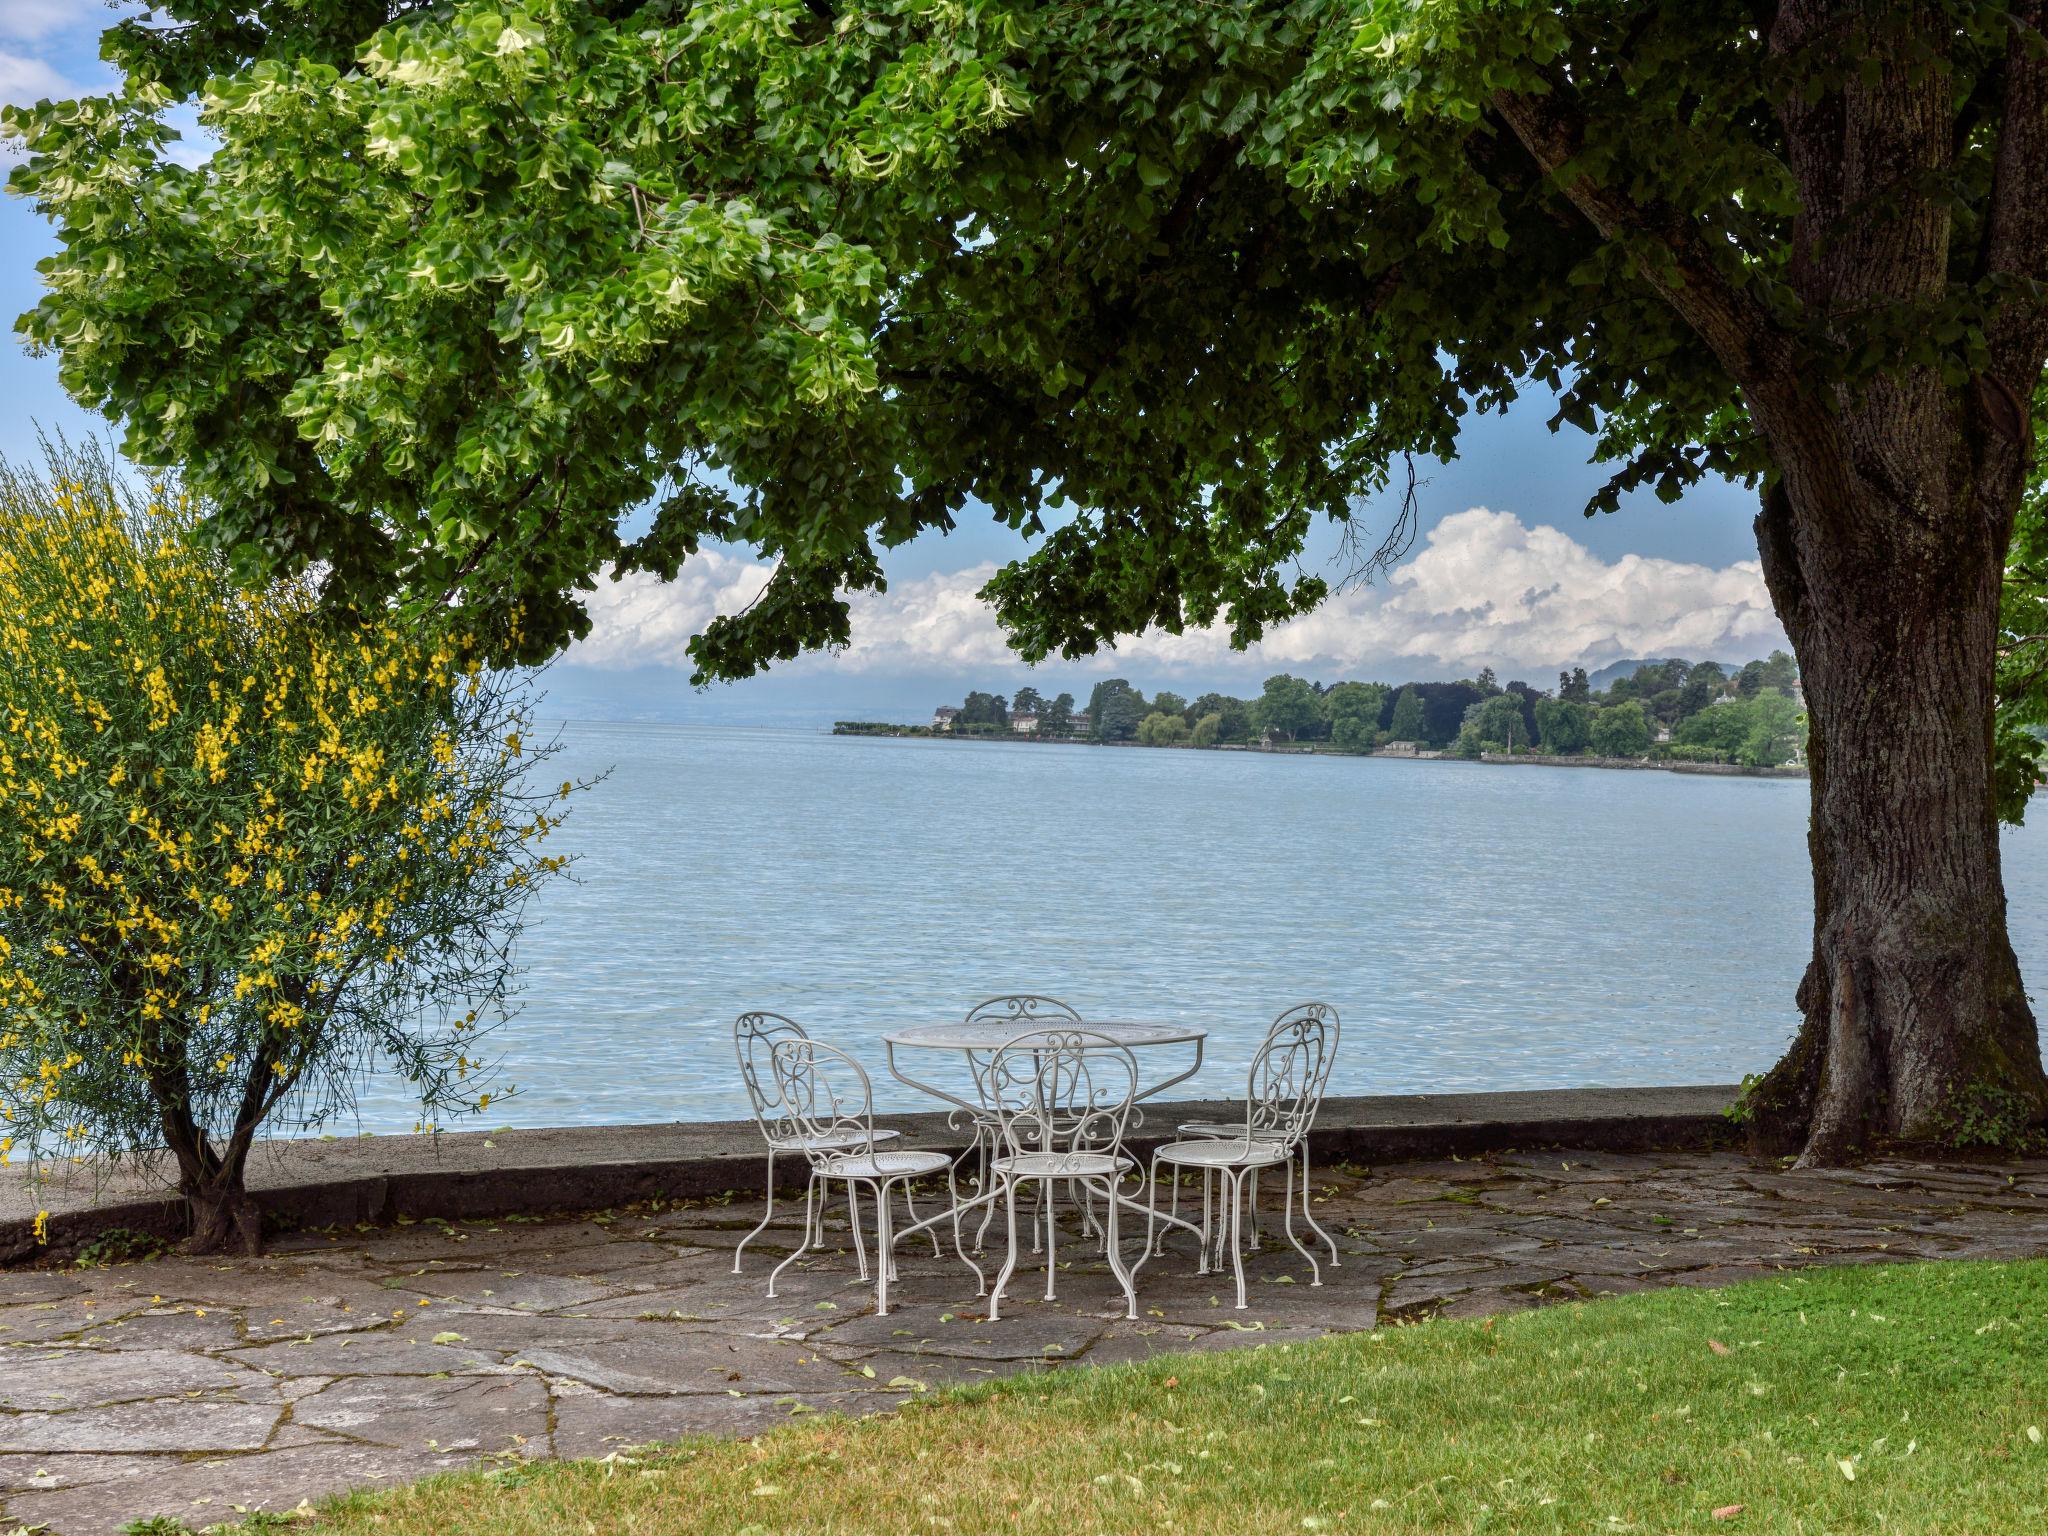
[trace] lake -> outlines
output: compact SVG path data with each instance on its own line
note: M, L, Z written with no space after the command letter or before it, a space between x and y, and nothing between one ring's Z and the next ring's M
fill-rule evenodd
M1354 1093L1731 1082L1774 1061L1797 1024L1791 1000L1808 952L1811 912L1804 782L1389 759L846 738L801 731L571 723L547 777L610 775L577 802L557 844L581 856L577 882L547 889L530 910L522 1013L491 1040L518 1095L488 1112L491 1126L734 1118L744 1113L728 1034L734 1014L753 1007L787 1013L865 1059L884 1108L932 1107L884 1073L879 1035L899 1023L947 1021L995 993L1038 990L1068 1000L1086 1017L1196 1021L1211 1031L1205 1070L1180 1093L1241 1093L1246 1056L1274 1015L1297 1000L1327 1000L1341 1011L1344 1041L1331 1091ZM2048 973L2048 826L2007 834L2014 940L2029 977ZM363 1129L411 1130L419 1115L399 1086L379 1084L362 1101Z

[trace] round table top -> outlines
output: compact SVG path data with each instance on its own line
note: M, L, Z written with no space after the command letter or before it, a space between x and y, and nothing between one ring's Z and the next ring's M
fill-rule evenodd
M1093 1020L1080 1023L1052 1018L1000 1019L971 1022L961 1021L912 1026L886 1033L883 1038L888 1044L905 1047L969 1051L992 1051L1028 1034L1068 1030L1100 1036L1130 1048L1191 1043L1206 1039L1207 1030L1193 1025Z

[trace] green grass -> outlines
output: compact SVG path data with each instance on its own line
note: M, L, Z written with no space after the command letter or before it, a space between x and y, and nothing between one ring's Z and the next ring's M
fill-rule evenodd
M1142 1366L1040 1375L917 1400L897 1415L857 1421L807 1418L751 1442L699 1441L590 1461L456 1475L324 1506L317 1529L381 1536L717 1536L728 1534L1173 1532L1241 1536L1300 1531L1573 1533L1647 1531L2036 1533L2048 1529L2048 1262L1870 1267L1794 1274L1719 1291L1668 1290L1469 1323L1435 1323L1307 1344L1159 1358Z

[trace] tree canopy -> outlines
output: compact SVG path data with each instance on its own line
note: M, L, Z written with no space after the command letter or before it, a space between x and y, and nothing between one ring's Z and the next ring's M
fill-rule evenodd
M576 593L608 569L672 572L707 539L750 544L777 564L760 601L715 623L694 648L702 675L728 677L848 635L844 594L880 583L879 552L982 505L1038 544L987 588L1023 656L1085 652L1125 632L1225 620L1240 641L1323 597L1325 580L1293 566L1316 514L1344 520L1405 452L1452 453L1462 417L1541 379L1618 466L1597 507L1640 485L1672 498L1708 470L1754 479L1766 462L1720 360L1686 335L1658 285L1690 280L1797 333L1787 150L1770 109L1807 61L1772 54L1749 4L1300 3L1247 5L783 0L449 0L166 0L108 34L121 92L12 114L30 152L11 184L56 220L64 242L24 333L60 354L65 387L123 422L134 457L182 467L218 541L249 571L326 563L356 598L392 591L501 613L504 649L537 658L588 626ZM1871 349L1971 370L2012 281L1976 265L1912 312L1872 311L1864 349L1815 348L1815 368L1867 369ZM1550 142L1581 180L1648 189L1688 236L1665 242L1568 215L1566 191L1519 139ZM1954 6L1953 91L1990 90L2006 48L2007 6ZM220 147L196 168L172 157L163 110L193 100ZM1996 143L1966 137L1955 181L1987 181Z

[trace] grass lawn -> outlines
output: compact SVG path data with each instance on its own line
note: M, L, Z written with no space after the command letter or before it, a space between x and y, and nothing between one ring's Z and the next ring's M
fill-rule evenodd
M324 1506L317 1529L381 1536L570 1536L843 1533L1183 1533L1679 1531L2037 1533L2048 1529L2048 1262L1885 1266L1799 1273L1719 1291L1666 1290L1476 1322L1435 1323L1307 1344L1163 1357L1138 1367L1065 1370L917 1400L896 1415L858 1421L806 1418L751 1442L704 1441L624 1453L607 1462L557 1463L458 1475Z

